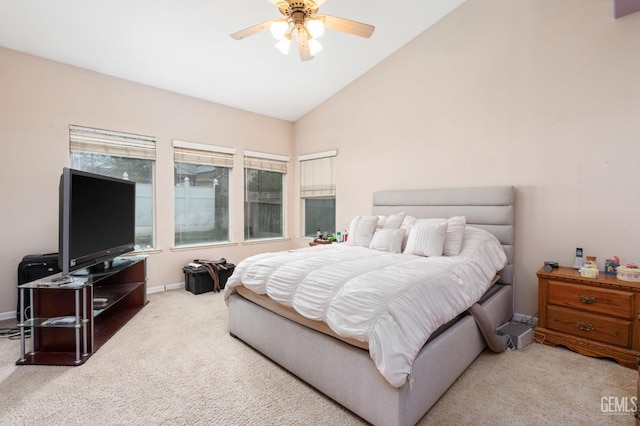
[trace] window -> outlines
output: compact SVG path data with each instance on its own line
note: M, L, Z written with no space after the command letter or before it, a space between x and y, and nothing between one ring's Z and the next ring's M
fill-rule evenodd
M71 167L75 169L136 182L136 245L145 248L154 247L153 180L153 171L155 160L155 138L151 137L82 127L69 126L70 137Z
M176 246L211 243L229 241L229 180L235 149L178 141L174 141L174 233Z
M284 177L287 171L287 163L289 158L285 156L245 151L245 188L244 211L244 239L249 240L284 237Z
M323 232L334 233L336 229L335 214L336 210L335 195L335 185L334 164L337 151L333 150L325 152L300 156L300 195L302 203L303 235L307 237L315 237L319 228Z

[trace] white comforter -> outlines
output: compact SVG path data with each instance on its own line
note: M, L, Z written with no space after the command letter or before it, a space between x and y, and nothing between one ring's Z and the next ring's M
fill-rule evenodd
M474 304L490 286L494 277L507 263L506 256L500 244L492 234L476 228L467 227L460 256L451 257L425 257L391 253L338 244L256 255L248 258L238 264L225 289L225 299L241 284L259 294L266 294L275 301L294 308L300 314L310 319L324 321L339 335L368 342L370 355L381 374L395 387L402 386L410 374L413 361L431 334L440 326L451 320Z

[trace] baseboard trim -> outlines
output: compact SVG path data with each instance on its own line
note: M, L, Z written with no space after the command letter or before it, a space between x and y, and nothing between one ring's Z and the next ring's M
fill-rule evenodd
M16 318L16 311L12 311L8 312L0 313L0 320L15 320Z
M147 290L147 294L150 294L159 293L172 290L183 289L185 288L185 284L186 283L182 282L181 283L177 283L164 285L162 286L148 287Z
M166 291L184 289L185 287L185 283L183 282L174 284L166 285L165 287Z
M153 287L148 287L147 290L147 294L151 294L164 292L165 290L165 286L157 286Z

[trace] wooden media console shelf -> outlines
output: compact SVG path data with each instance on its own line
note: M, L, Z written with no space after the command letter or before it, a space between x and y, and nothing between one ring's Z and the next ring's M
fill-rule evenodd
M31 318L20 318L18 326L21 332L21 355L16 365L78 365L83 363L146 305L146 256L119 257L105 264L105 269L98 272L79 271L66 278L58 274L18 286L22 305L26 294L30 292L31 308ZM30 329L31 335L30 350L26 346L26 334ZM20 309L24 317L24 305Z

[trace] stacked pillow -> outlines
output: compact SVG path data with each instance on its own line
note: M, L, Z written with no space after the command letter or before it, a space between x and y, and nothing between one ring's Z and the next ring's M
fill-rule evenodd
M370 244L377 226L378 218L377 216L356 216L351 221L348 232L348 239L346 244L350 246L369 247Z
M422 256L442 256L445 242L448 225L446 221L442 222L438 220L428 219L420 219L411 228L404 251L405 254L412 254Z
M372 249L398 253L412 254L422 256L457 256L460 252L462 245L466 223L466 218L462 216L457 216L447 219L443 218L429 219L417 219L404 213L399 213L388 216L357 216L352 219L349 229L349 238L346 244L351 246L368 247Z
M466 223L466 218L462 216L457 216L447 219L442 218L430 219L419 219L410 227L407 242L403 253L425 256L457 256L460 252L462 245Z
M400 228L396 229L380 229L375 232L371 241L369 248L382 251L387 251L393 253L402 253L402 243L406 232Z
M405 218L405 212L401 212L399 213L393 214L389 216L377 216L378 218L377 225L376 229L399 229L401 226Z

